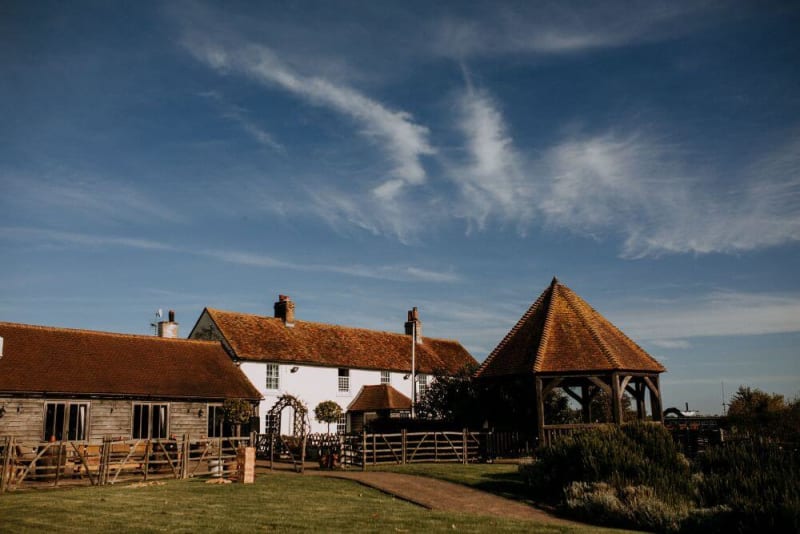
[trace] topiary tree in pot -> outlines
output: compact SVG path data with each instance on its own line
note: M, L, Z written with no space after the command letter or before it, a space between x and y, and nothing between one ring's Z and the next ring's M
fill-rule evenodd
M316 420L322 423L327 423L328 427L328 434L330 434L330 425L337 422L343 413L342 409L335 401L330 400L321 402L315 407L314 412Z
M253 411L250 402L244 399L226 399L223 404L223 410L225 421L232 425L234 429L235 436L239 438L241 431L241 425L249 423Z

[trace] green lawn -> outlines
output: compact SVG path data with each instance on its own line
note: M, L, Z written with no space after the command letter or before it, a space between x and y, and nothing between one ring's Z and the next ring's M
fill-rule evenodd
M572 530L521 521L447 513L432 512L348 481L327 478L274 473L257 477L255 485L210 485L201 480L171 481L164 484L144 487L123 486L14 492L0 495L0 532L163 532L285 532L306 531L329 532L431 532L454 531L481 532L493 531L514 532L568 532Z

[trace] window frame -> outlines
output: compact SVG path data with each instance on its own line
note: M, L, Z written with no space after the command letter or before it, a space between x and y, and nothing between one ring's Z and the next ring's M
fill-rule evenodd
M417 390L416 395L417 399L421 399L426 393L429 387L428 379L428 375L423 373L416 374L416 383Z
M383 370L379 372L381 373L380 380L380 384L391 384L391 372L387 370Z
M338 382L337 384L339 393L350 393L350 368L338 368Z
M131 439L167 439L170 434L170 404L161 402L145 402L133 401L131 412ZM154 425L154 407L163 408L163 418L159 409L159 415L156 419L159 428L163 428L163 435L154 435L153 431ZM146 426L143 433L143 419L142 412L146 406L147 414ZM137 407L140 413L137 418ZM138 426L138 433L136 431Z
M223 404L208 404L206 412L207 414L207 437L211 438L228 437L225 435L226 426L224 422L224 417ZM219 423L212 426L212 422L216 420Z
M44 406L42 422L42 431L43 441L49 441L51 436L55 436L57 441L62 441L66 437L66 441L84 441L88 439L90 405L90 401L45 401ZM54 407L53 421L48 421L50 418L49 410L50 406ZM75 418L76 427L73 429L73 413ZM59 418L58 411L59 406L63 407ZM83 408L83 412L81 415L81 408ZM82 418L82 422L78 421Z
M347 434L347 417L346 412L343 411L336 423L336 432L338 435Z
M265 389L271 391L280 390L280 365L277 363L265 363Z

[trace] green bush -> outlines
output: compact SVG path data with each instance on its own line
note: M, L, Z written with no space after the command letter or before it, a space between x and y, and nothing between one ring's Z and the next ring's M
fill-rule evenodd
M689 515L689 505L673 505L665 503L656 496L652 488L645 486L630 486L620 489L615 488L605 483L572 482L565 490L565 507L575 516L594 522L620 527L642 529L659 532L675 532L679 530L682 523Z
M659 500L676 505L682 504L691 499L692 489L688 463L677 451L668 431L660 425L638 423L621 427L609 426L577 432L537 451L537 461L527 466L521 466L520 471L527 479L538 497L551 502L560 502L560 492L554 492L555 488L564 489L573 482L605 482L617 490L632 486L647 486L652 488Z
M707 450L696 458L695 465L698 472L698 502L703 507L725 506L728 510L720 514L719 521L724 529L800 532L800 454L797 450L784 448L776 444L756 441L724 444Z

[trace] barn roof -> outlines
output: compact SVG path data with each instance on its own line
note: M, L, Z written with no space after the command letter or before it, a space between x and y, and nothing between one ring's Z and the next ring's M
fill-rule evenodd
M554 278L551 284L537 299L487 358L475 376L484 377L537 373L606 372L620 370L662 373L666 371L664 367L570 289Z
M294 326L288 327L278 318L205 308L204 312L208 314L237 358L246 360L293 363L337 367L399 371L409 371L411 366L411 337L403 334L303 321L294 321ZM426 337L416 345L416 367L418 372L430 374L442 370L455 374L467 367L477 365L476 361L458 341Z
M411 399L404 395L388 384L363 386L355 398L346 409L352 412L361 412L387 410L411 410Z
M261 395L232 361L219 342L199 341L39 326L0 322L0 337L4 338L0 362L0 393L15 393L215 399L238 398L257 400Z

